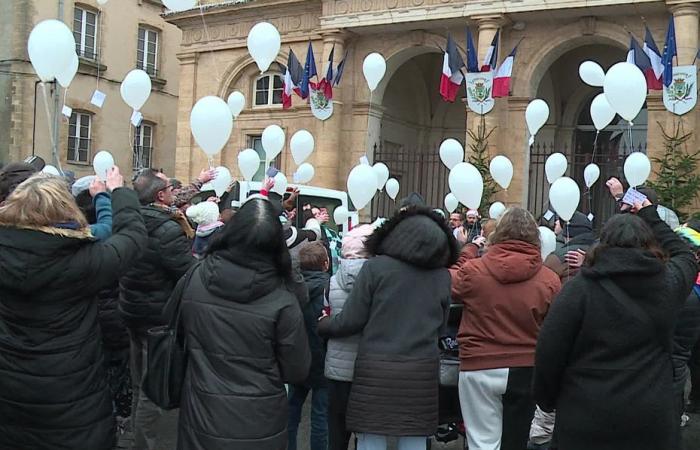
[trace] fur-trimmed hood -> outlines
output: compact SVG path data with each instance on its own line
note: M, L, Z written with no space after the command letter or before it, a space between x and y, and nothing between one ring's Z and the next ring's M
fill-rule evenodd
M418 267L428 269L446 268L454 264L457 260L459 253L457 243L444 218L427 207L412 207L401 211L396 214L373 233L366 241L366 245L370 253L374 255L386 255Z

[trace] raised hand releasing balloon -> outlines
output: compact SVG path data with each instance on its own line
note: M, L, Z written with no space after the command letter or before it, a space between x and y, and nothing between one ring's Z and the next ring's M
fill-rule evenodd
M231 112L227 104L221 98L213 96L208 96L198 100L191 112L190 121L191 130L195 140L209 158L221 151L228 141L232 132L233 124Z
M512 162L506 157L498 154L491 162L489 167L492 178L504 189L508 189L509 186L512 180L514 171Z

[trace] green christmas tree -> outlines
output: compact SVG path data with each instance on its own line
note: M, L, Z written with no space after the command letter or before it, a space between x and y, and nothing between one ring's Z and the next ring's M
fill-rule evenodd
M700 177L697 173L697 169L700 152L691 153L687 151L687 143L693 134L681 132L680 124L676 124L673 134L668 134L662 125L658 123L664 139L664 154L659 158L651 158L656 168L655 173L656 179L648 184L659 194L659 203L676 211L682 221L688 217L688 208L693 205L700 187Z
M484 187L481 205L479 209L481 217L488 217L488 211L493 199L494 194L499 191L498 186L491 176L489 167L491 159L488 148L488 140L496 128L495 127L487 131L484 118L482 115L481 121L476 131L472 130L466 130L470 140L469 147L470 151L467 162L475 166L483 177Z

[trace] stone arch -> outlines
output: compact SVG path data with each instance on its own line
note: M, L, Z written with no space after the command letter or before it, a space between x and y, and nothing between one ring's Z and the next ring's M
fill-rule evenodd
M248 79L245 85L245 90L243 93L246 97L248 108L251 103L253 91L253 78L261 74L249 53L239 58L228 64L223 74L217 90L220 97L226 99L232 86L244 78ZM273 71L277 64L286 64L282 57L278 56L268 69Z
M564 24L555 31L545 35L536 42L531 44L532 48L536 49L529 59L535 63L524 66L523 75L516 75L518 79L514 84L514 96L531 98L535 97L541 80L546 72L556 60L568 52L576 48L587 45L605 44L625 50L628 46L629 36L622 26L604 21L596 21L591 24L592 18L584 18L579 22L580 30L579 35L572 35L571 29L578 24Z

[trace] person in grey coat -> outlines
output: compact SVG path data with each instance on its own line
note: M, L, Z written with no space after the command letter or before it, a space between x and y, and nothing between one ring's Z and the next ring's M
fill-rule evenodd
M329 393L328 425L329 443L329 450L347 450L351 434L346 427L346 411L354 372L354 368L360 336L354 335L343 338L336 338L328 340L325 364L325 375L328 381ZM369 257L365 241L374 230L373 226L366 224L354 228L343 236L341 257L339 271L331 278L329 298L331 316L335 316L341 312L358 276L361 269Z
M358 434L358 450L386 450L387 436L399 436L399 448L425 449L427 436L434 434L438 425L439 338L450 302L450 276L447 268L456 262L458 254L457 244L444 218L428 208L412 206L400 211L371 235L366 244L370 253L376 256L365 263L341 312L332 318L321 318L318 328L319 333L335 337L345 337L361 333L347 412L347 427Z

